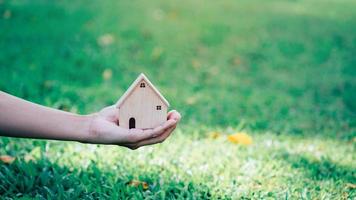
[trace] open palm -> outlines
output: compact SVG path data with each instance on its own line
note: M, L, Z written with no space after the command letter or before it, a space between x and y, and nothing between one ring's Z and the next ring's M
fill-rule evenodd
M129 129L123 128L118 125L119 123L118 111L115 106L111 106L103 109L99 112L95 114L95 116L91 122L90 127L90 136L88 142L91 143L114 144L127 147L131 149L136 149L142 146L159 143L163 142L173 131L176 127L181 117L179 113L174 110L169 112L167 117L167 121L159 126L152 129Z

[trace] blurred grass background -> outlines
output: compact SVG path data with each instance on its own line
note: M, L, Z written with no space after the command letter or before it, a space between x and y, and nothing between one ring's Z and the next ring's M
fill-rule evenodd
M10 154L18 158L15 164L1 166L0 175L6 179L12 176L27 176L31 186L22 179L14 179L20 186L13 187L3 179L1 183L0 194L9 197L14 195L45 198L60 194L65 198L81 197L91 198L100 197L104 198L129 196L139 198L267 198L318 198L355 197L355 187L356 67L356 2L351 0L322 0L214 1L189 0L179 1L89 1L0 0L0 90L48 106L84 114L95 112L108 105L114 104L140 72L144 72L169 100L173 108L181 112L183 119L177 133L165 143L156 147L147 147L133 153L116 147L94 147L73 143L37 141L4 138L0 140L2 154ZM253 145L246 148L230 144L221 138L215 139L207 137L211 131L218 132L224 135L242 131L250 133L254 140ZM50 176L50 172L59 170L58 177L70 171L68 183L73 190L65 189L61 192L56 185L57 179ZM141 175L150 185L149 190L129 187L123 183L134 178L139 179ZM20 170L30 164L22 159L29 155L35 154L33 174ZM159 181L184 173L181 177L166 186ZM39 182L38 177L42 172L53 184ZM159 159L164 172L159 171L151 160ZM137 169L140 162L137 155L150 165ZM185 168L197 173L184 175ZM174 165L178 158L183 158L181 165ZM45 153L31 152L38 147ZM86 165L77 164L89 160L93 163ZM120 163L115 169L117 173L111 168L114 163ZM72 188L74 182L81 182L80 186ZM97 152L112 152L110 156ZM225 182L220 179L221 174L225 174ZM102 189L103 182L109 187ZM90 151L92 158L84 153ZM272 174L266 178L267 171Z

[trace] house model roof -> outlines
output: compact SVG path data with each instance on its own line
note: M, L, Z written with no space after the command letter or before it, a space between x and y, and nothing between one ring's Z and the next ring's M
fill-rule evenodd
M142 72L137 78L126 91L121 97L118 101L116 105L116 107L120 107L122 104L130 95L134 90L135 87L143 80L149 85L156 94L163 102L164 103L169 107L169 103L164 97L158 90L149 80Z

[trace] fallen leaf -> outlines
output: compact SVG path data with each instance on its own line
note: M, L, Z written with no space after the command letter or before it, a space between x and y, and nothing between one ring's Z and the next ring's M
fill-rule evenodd
M252 144L252 137L247 134L248 133L243 132L239 132L228 136L228 140L233 143L235 144L250 145Z
M142 182L142 186L144 190L147 190L149 186L148 183L144 182Z
M103 47L111 45L115 40L114 36L111 34L105 34L101 36L97 39L98 44Z
M2 155L1 154L0 159L3 163L10 164L17 158L7 155Z
M102 74L103 79L106 80L110 80L112 77L112 70L110 69L105 69Z
M142 186L143 189L146 190L150 187L149 186L147 182L136 180L132 180L126 184L132 187L137 187Z

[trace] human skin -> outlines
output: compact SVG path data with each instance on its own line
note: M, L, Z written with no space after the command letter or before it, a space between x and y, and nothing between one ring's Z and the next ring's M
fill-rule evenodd
M152 129L127 129L119 126L118 110L115 106L111 106L104 108L99 112L87 115L83 115L75 114L43 106L24 100L0 91L0 136L57 140L76 141L84 143L101 144L109 144L123 146L132 149L136 149L142 146L154 144L163 142L173 132L181 118L180 114L175 110L168 112L167 120L161 125Z

